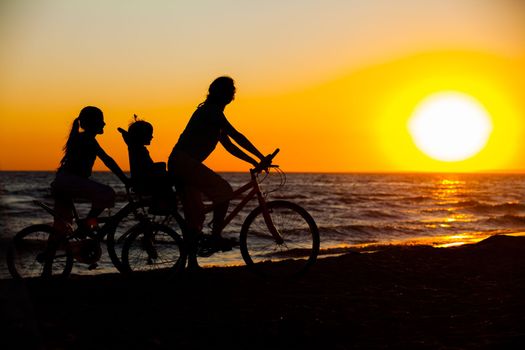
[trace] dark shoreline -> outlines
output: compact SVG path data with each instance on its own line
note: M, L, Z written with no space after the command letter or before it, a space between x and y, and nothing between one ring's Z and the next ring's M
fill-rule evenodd
M73 349L201 349L209 348L250 349L369 349L397 348L402 349L521 349L525 343L525 237L494 236L476 244L453 248L434 248L427 246L391 246L374 253L351 253L319 260L307 274L298 280L271 282L260 279L242 267L210 268L198 275L186 275L170 281L160 280L151 274L129 279L119 275L74 276L64 281L0 281L2 343L6 345L9 338L14 341L12 348Z

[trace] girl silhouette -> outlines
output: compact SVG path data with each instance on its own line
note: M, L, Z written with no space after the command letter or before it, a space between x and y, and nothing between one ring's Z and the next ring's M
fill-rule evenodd
M115 202L115 191L110 187L90 179L94 163L97 157L128 187L128 179L118 165L101 147L96 140L96 136L103 133L105 124L102 111L98 107L88 106L82 109L79 115L74 121L68 138L64 148L64 154L54 180L51 185L53 196L55 200L55 210L58 216L71 224L73 216L73 198L80 198L87 199L93 203L85 221L89 222L103 212L105 208L113 207ZM68 226L61 220L55 219L55 227L64 233Z

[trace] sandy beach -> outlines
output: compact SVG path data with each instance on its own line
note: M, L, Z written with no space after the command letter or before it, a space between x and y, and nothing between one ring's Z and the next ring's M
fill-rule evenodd
M496 236L475 244L452 248L434 248L426 246L389 246L372 253L350 253L335 257L320 259L306 275L296 280L274 282L264 280L248 271L245 267L210 268L196 275L184 275L168 281L151 274L128 278L119 275L75 276L63 281L0 281L2 348L11 339L13 349L219 349L295 349L299 348L318 349L519 349L525 344L525 237Z

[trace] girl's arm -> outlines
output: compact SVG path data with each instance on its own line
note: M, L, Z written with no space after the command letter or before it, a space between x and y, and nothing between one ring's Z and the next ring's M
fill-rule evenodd
M130 181L115 161L100 147L99 146L99 151L98 149L97 155L106 166L109 169L127 186L131 185L130 184Z

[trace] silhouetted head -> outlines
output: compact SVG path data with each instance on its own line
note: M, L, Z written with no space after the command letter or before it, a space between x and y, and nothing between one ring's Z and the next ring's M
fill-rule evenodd
M149 123L145 121L141 120L137 120L130 124L128 128L127 137L126 141L127 141L129 145L149 145L153 137L153 126Z
M230 77L226 76L222 76L214 80L210 85L205 103L212 103L225 106L234 100L236 89L235 90L234 80Z
M102 111L98 108L93 106L87 106L81 110L78 117L74 119L67 141L63 148L65 154L60 162L63 166L69 157L71 150L79 135L81 127L87 135L94 137L98 134L102 134L105 124Z
M105 124L102 111L98 108L93 106L87 106L82 109L78 117L79 126L85 131L94 134L102 134Z

